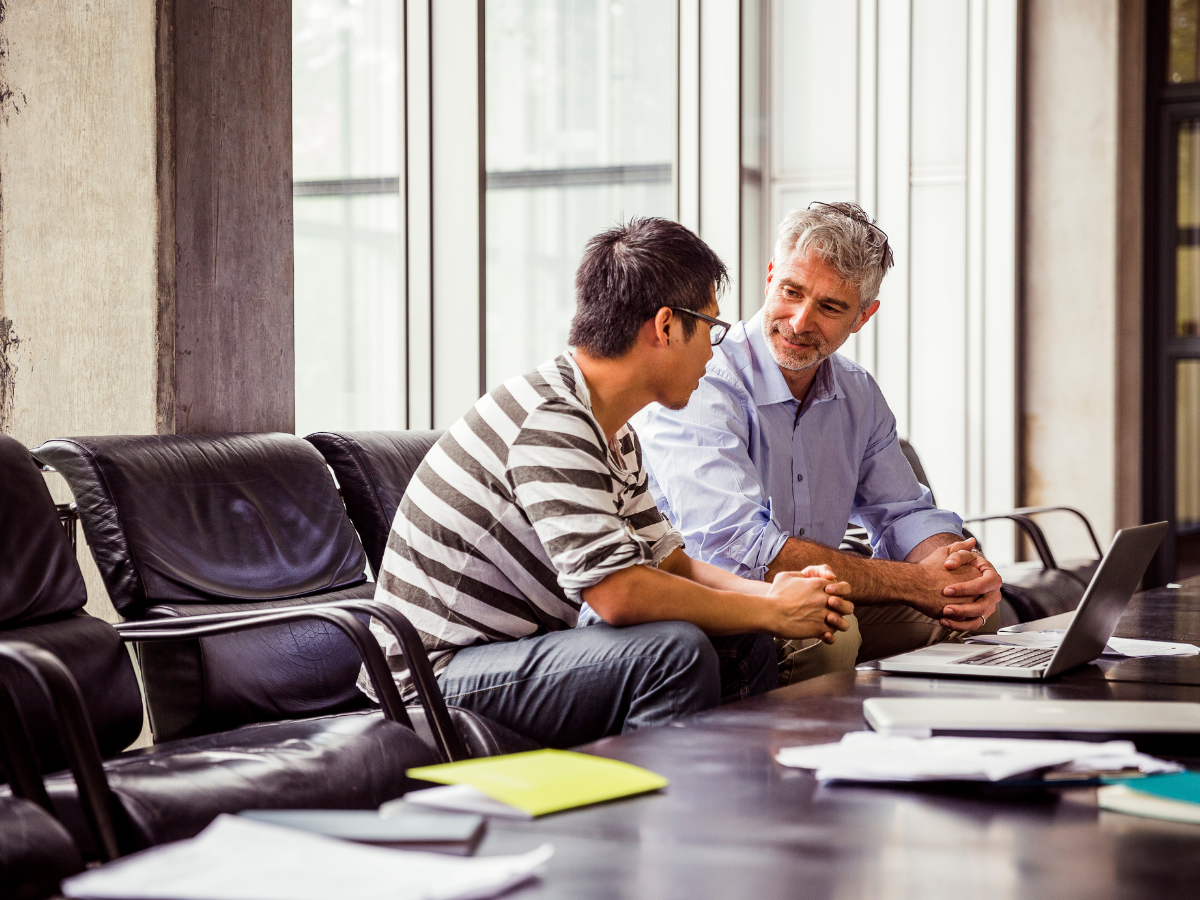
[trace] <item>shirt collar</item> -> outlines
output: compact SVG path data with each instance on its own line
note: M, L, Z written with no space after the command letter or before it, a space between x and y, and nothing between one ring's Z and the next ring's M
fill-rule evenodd
M763 406L797 401L772 355L763 333L763 310L759 311L746 325L747 336L756 375L754 383L753 397L756 405ZM806 405L845 397L838 375L838 368L830 357L821 363L806 400Z
M567 350L554 362L565 361L572 377L567 378L566 373L562 373L564 386L569 390L573 392L576 398L588 412L592 414L592 407L589 388L581 370L574 359L571 350Z

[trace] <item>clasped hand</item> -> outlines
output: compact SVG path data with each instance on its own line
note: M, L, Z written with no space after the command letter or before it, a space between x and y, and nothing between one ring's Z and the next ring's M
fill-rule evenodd
M913 607L931 618L937 619L943 627L956 631L973 631L981 627L986 619L995 611L1001 599L1000 588L1002 580L992 564L980 553L974 550L976 543L974 537L938 548L918 563L926 572L930 589L920 599L909 602ZM944 598L953 598L961 600L947 606Z
M843 617L853 614L854 605L844 598L852 592L848 582L840 581L829 566L823 564L807 567L799 572L783 572L775 577L768 595L779 599L773 633L784 638L819 638L827 644L834 644L837 631L846 631L849 625Z

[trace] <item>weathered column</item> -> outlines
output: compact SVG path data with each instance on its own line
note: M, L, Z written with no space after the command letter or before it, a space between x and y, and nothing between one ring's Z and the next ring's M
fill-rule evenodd
M291 193L291 9L288 0L44 0L0 5L0 429L32 447L58 435L291 430L294 422L293 273ZM115 618L87 551L80 547L93 613ZM70 499L64 483L52 475L50 486L59 501Z

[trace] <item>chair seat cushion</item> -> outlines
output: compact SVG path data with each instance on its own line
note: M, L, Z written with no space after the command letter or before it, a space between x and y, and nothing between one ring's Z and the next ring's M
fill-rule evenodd
M257 722L276 721L366 708L367 700L355 685L361 664L357 651L341 631L328 623L313 620L193 640L136 644L146 692L147 706L156 743L218 732ZM303 598L254 603L186 604L156 604L147 611L146 618L176 618L226 612L290 608L329 601L373 598L375 584L365 582L350 588Z
M137 849L194 836L222 812L233 813L246 809L295 808L371 809L424 783L407 778L406 769L438 762L436 754L416 733L373 712L353 714L247 726L224 734L196 737L126 752L104 762L107 778L119 804L117 825L124 848ZM94 854L93 843L85 825L74 782L68 772L47 778L47 789L59 815L87 856Z
M46 811L31 802L8 795L0 797L0 897L4 900L38 900L58 893L60 880L84 870L83 860L68 831Z

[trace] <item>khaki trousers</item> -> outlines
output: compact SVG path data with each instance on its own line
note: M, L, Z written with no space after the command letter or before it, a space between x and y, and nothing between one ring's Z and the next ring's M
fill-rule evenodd
M946 641L960 641L971 634L995 633L998 626L998 612L993 614L977 632L956 632L942 627L938 622L903 604L889 604L857 607L855 615L846 617L851 629L838 635L834 645L827 645L817 639L784 640L777 638L775 643L779 662L780 687L833 672L851 670L856 664L890 656Z

